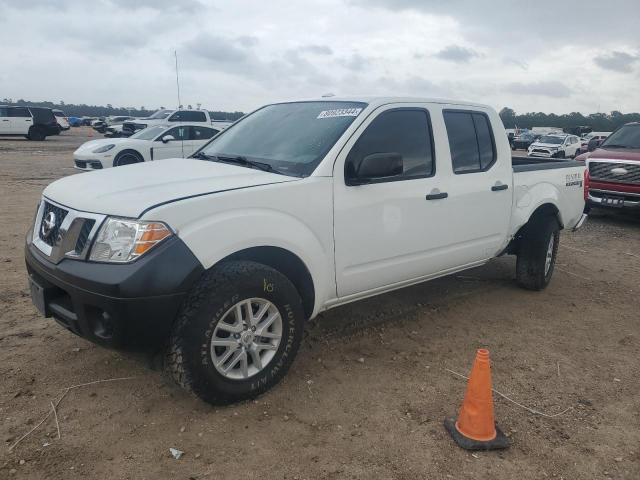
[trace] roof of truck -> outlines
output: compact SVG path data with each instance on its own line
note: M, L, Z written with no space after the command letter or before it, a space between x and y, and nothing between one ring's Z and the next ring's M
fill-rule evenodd
M427 97L377 96L347 97L326 96L318 98L312 98L300 100L277 102L275 103L291 103L297 101L315 101L338 102L362 102L374 107L392 103L426 103L449 104L465 106L472 106L486 108L493 108L488 105L462 100L457 100L438 98Z

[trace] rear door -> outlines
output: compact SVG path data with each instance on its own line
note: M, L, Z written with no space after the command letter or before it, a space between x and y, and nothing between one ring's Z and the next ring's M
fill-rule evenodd
M457 253L460 262L467 263L486 260L494 256L502 249L507 238L511 215L513 179L510 150L507 142L501 134L497 139L492 128L492 124L499 125L499 117L492 111L453 106L443 108L442 116L447 134L450 157L450 167L453 177L449 186L446 204L448 222L447 227L452 242L451 246Z
M9 121L9 133L19 135L24 135L28 134L30 128L33 124L33 120L29 109L25 107L9 107L8 111Z

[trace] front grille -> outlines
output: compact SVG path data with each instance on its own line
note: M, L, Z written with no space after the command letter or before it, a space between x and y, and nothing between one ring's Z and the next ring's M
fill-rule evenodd
M75 163L76 167L83 169L88 169L86 168L95 169L102 169L102 163L98 161L90 160L75 160Z
M76 255L81 255L87 245L88 239L96 220L86 219L83 224L77 239L74 251L75 251Z
M535 148L531 151L535 153L550 154L550 152L549 151L544 149Z
M45 201L42 218L40 219L39 238L45 243L50 246L54 246L60 239L60 228L68 212L67 210L51 204Z
M640 184L640 163L636 164L632 163L625 163L603 162L591 161L589 164L589 172L591 180L598 180L610 182L632 184Z

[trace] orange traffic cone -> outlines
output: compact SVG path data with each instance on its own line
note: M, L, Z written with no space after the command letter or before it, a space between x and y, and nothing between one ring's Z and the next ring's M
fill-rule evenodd
M478 349L469 379L464 399L457 421L453 419L446 419L444 423L445 427L459 446L468 450L482 450L503 449L509 447L509 441L495 424L494 417L489 351L485 349Z

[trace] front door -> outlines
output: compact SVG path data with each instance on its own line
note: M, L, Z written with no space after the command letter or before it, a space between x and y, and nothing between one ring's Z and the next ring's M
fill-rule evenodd
M429 110L419 105L405 104L391 108L383 107L372 114L361 126L339 155L334 168L334 225L337 296L342 297L391 285L417 278L446 268L448 261L438 250L446 247L448 218L446 206L447 175L440 174L435 159L432 124ZM362 185L348 186L350 168L345 169L345 165L358 164L365 156L378 153L401 154L403 163L402 173Z
M180 125L172 128L163 133L154 143L153 148L153 159L156 160L171 158L183 158L187 156L191 153L191 146L189 145L190 133L190 127L186 125ZM163 141L167 136L172 136L173 140Z

